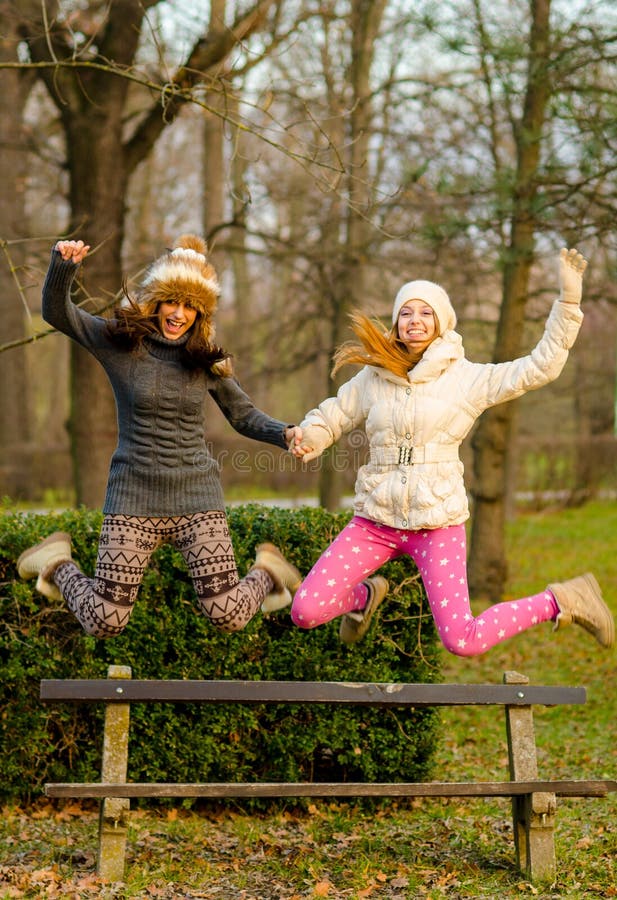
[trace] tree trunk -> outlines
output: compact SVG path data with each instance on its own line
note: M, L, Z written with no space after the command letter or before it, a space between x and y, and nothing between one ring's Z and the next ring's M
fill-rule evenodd
M25 215L25 193L28 162L21 115L33 82L33 77L17 70L5 70L3 74L3 88L0 101L0 179L3 185L0 194L0 240L3 246L0 261L0 318L2 322L2 345L26 338L27 310L25 296L19 287L25 283L22 266L25 259L24 244L16 239L23 234ZM22 499L31 497L29 453L30 431L30 395L25 347L15 347L0 354L0 494ZM10 33L10 4L3 0L0 4L0 20L5 24L0 39L0 59L11 60L16 58L15 48L18 40L16 33Z
M248 261L248 249L246 245L245 208L248 191L246 179L247 173L247 159L244 148L245 137L241 129L237 129L234 138L234 151L231 163L232 206L232 220L238 225L230 233L231 250L230 252L233 274L236 319L241 322L250 321L253 309L252 283ZM233 102L231 108L235 115L237 103Z
M223 120L217 115L205 110L204 119L204 143L203 176L204 195L203 200L203 216L204 230L211 246L211 260L221 278L223 270L224 255L216 249L217 230L221 227L225 214L224 191L225 184L224 143ZM210 17L210 30L220 29L225 23L226 0L211 0ZM221 77L218 82L219 91L208 94L208 105L216 109L224 110L226 98L222 92L225 80Z
M336 295L332 308L330 344L332 353L343 340L349 311L360 306L364 291L363 286L365 275L364 262L367 257L370 234L370 212L373 202L373 189L369 159L369 148L372 131L372 110L370 76L376 48L376 43L386 2L382 0L353 0L350 17L350 30L352 38L349 78L351 95L353 99L349 116L347 208L345 214L345 242L342 248L343 265L340 277L336 279ZM342 498L342 478L337 466L333 465L333 453L324 454L319 481L319 497L321 505L330 510L339 509ZM328 394L340 384L340 378L335 382L328 378Z
M121 93L114 97L110 90L105 109L96 114L87 103L82 111L75 108L64 116L70 184L70 235L91 245L92 249L79 274L80 286L73 299L91 313L104 315L115 304L122 281L121 254L124 232L125 199L128 177L122 139ZM77 503L96 508L102 505L110 460L117 438L115 405L110 385L104 372L88 353L76 344L71 345L71 390L70 431Z
M515 135L517 146L517 166L509 245L506 252L503 275L503 297L493 357L495 362L510 360L520 355L530 272L534 251L535 222L533 208L538 189L537 176L545 111L550 89L548 64L549 58L549 26L550 0L532 0L530 6L532 14L528 78L523 116ZM502 404L484 413L472 442L474 453L473 513L469 561L469 590L474 597L496 599L502 595L507 575L505 547L505 518L507 491L507 456L513 441L512 404Z
M260 381L268 385L271 380L268 374L264 375L262 371L266 365L267 348L264 325L259 319L262 311L257 301L257 293L254 288L254 280L251 276L250 252L247 242L246 219L246 207L248 193L247 180L247 159L246 134L239 128L234 130L230 163L231 219L234 224L232 228L226 230L227 257L230 265L233 296L233 312L229 319L224 334L223 346L234 354L236 370L244 388L251 397L256 394L265 395L260 390ZM238 116L238 105L235 97L228 97L228 109L232 118ZM273 306L278 298L270 298Z

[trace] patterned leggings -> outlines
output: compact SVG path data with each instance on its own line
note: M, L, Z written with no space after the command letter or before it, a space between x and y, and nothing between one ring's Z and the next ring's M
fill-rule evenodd
M240 630L253 618L265 597L273 588L273 581L264 569L255 569L239 579L226 517L224 511L209 511L204 513L173 517L150 518L120 515L105 516L102 526L94 579L85 576L72 561L58 566L52 577L73 612L87 633L100 638L109 638L121 633L129 621L143 574L155 549L168 542L183 554L193 581L201 611L219 629L228 633Z
M555 619L559 610L552 592L547 590L520 600L497 603L474 618L471 610L467 585L465 528L462 524L433 530L406 531L379 524L355 515L315 564L296 593L291 610L292 621L301 628L313 628L348 612L363 609L367 601L367 589L362 581L386 562L405 554L409 555L418 567L441 641L448 651L459 656L480 655L501 642L539 623Z

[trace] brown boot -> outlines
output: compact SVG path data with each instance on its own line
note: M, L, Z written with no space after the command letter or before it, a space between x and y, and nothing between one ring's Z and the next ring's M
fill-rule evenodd
M613 616L603 600L601 590L593 574L587 573L564 582L547 585L549 589L554 595L559 609L554 631L573 623L580 626L592 634L602 646L608 648L613 646L615 638L615 628Z
M339 632L339 637L342 642L348 644L357 642L365 635L370 625L373 615L387 594L389 587L388 581L379 574L368 578L363 582L368 590L367 604L363 610L347 613L342 617Z
M287 561L279 549L271 543L262 543L256 549L256 557L255 562L251 568L261 568L269 574L274 584L274 591L267 595L261 606L262 612L267 614L290 605L292 601L291 592L295 592L302 582L302 577L297 568Z
M23 552L17 560L17 567L20 577L26 579L37 577L36 589L45 596L53 600L59 600L62 596L59 590L51 578L55 570L61 563L72 561L71 550L71 539L69 535L63 532L55 532L44 540Z

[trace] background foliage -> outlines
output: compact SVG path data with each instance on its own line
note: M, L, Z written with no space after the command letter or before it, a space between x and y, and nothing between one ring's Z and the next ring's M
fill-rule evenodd
M146 575L130 624L122 635L107 642L87 636L63 604L51 605L33 590L33 583L18 580L14 563L21 550L58 528L72 533L74 555L86 573L93 573L101 513L82 510L55 515L4 514L0 519L0 779L5 798L36 797L46 781L91 780L100 777L102 709L66 704L43 706L38 699L39 679L104 677L109 664L131 665L134 678L196 679L335 680L388 682L438 680L437 640L430 614L423 615L423 592L411 560L396 561L383 568L393 588L366 640L348 648L338 640L338 621L306 633L293 626L285 610L266 619L259 614L241 634L219 634L197 613L194 592L181 556L169 546L157 552ZM434 711L389 711L340 707L187 705L153 704L132 707L129 779L138 781L249 780L419 780L427 775L437 739L438 719ZM267 539L276 542L304 574L347 520L350 513L331 514L321 509L281 510L249 505L228 511L239 571L244 574L253 560L255 545Z

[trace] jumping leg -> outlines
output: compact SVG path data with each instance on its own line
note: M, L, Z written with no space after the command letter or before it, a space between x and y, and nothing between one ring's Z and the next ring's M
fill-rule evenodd
M482 654L507 639L545 621L555 620L559 610L552 592L548 590L517 600L494 604L475 618L471 610L467 581L466 538L464 525L458 525L439 529L414 532L411 553L421 574L431 609L441 641L451 653L461 656L472 656Z
M193 581L201 610L214 626L225 632L234 632L242 629L255 615L266 597L275 587L274 580L265 568L252 568L243 579L239 578L229 529L224 511L215 510L178 518L172 541L183 554Z
M62 563L53 574L53 580L65 598L69 608L74 614L86 632L99 638L111 638L121 633L129 621L144 571L154 550L161 542L154 521L136 516L105 516L101 531L94 579L84 575L73 562Z

